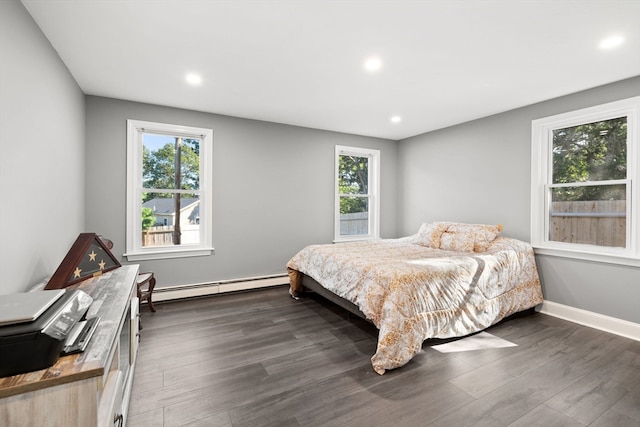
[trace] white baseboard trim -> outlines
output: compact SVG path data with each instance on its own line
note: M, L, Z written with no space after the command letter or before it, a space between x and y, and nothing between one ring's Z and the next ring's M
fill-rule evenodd
M272 276L256 277L232 280L228 280L216 282L187 285L181 285L158 288L153 292L153 301L157 302L174 300L186 298L212 295L229 292L262 288L271 286L284 285L289 283L289 279L287 275L280 275L276 276Z
M586 326L635 340L640 342L640 324L580 309L550 301L545 300L542 305L540 312L548 315L566 320Z

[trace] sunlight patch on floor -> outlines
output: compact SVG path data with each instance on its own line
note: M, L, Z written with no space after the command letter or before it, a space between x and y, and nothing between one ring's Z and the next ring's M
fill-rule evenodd
M454 341L442 344L432 346L430 347L440 352L445 353L468 351L497 348L514 347L517 345L501 338L495 336L486 332L483 332Z

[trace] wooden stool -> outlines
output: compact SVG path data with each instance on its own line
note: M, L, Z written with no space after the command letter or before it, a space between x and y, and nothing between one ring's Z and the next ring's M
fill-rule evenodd
M157 311L153 305L152 298L152 294L155 287L156 281L155 277L153 272L145 272L143 273L139 273L137 277L137 294L140 305L143 301L147 301L149 308L151 312ZM142 288L147 285L146 290Z

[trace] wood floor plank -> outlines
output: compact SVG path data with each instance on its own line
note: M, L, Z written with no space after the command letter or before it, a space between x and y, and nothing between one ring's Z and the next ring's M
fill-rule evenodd
M589 425L592 427L638 427L638 420L634 418L628 417L615 411L609 410L591 424Z
M543 425L547 427L584 427L584 424L562 413L544 405L539 405L531 411L508 425L508 427L528 427L538 425Z
M344 310L316 297L292 300L285 286L157 304L157 313L142 310L143 327L127 426L132 427L217 427L411 426L437 427L464 426L631 426L640 425L640 343L538 313L508 320L489 328L488 332L514 343L518 347L478 350L459 353L440 353L430 347L443 340L426 340L420 353L405 366L377 376L369 362L377 346L377 330L369 322L349 316Z
M627 351L610 355L610 361L600 369L588 373L549 400L545 404L568 415L577 420L587 425L597 419L640 384L640 355Z
M514 422L528 413L565 388L579 378L580 373L565 369L565 366L552 361L524 375L521 376L464 406L455 412L437 420L437 425L444 427L449 426L505 426Z
M162 408L150 408L141 412L134 410L129 412L127 422L127 426L146 427L156 427L164 425L164 421L163 412Z
M627 393L626 395L610 408L610 410L622 415L635 421L640 426L640 382L637 387Z
M535 369L546 364L550 361L560 357L562 352L570 348L561 342L554 342L553 346L543 347L509 347L500 352L503 356L494 362L481 366L470 372L451 380L451 383L459 387L474 397L478 398L510 382L515 378L525 375ZM489 351L490 354L496 351Z

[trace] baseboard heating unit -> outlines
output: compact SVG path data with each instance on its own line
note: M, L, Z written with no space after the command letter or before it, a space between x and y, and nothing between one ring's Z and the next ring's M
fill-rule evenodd
M226 280L204 283L185 285L180 285L164 287L155 289L153 295L153 301L156 302L173 300L194 297L204 296L237 291L263 288L272 286L285 285L289 283L289 279L287 274L263 276L256 277Z

